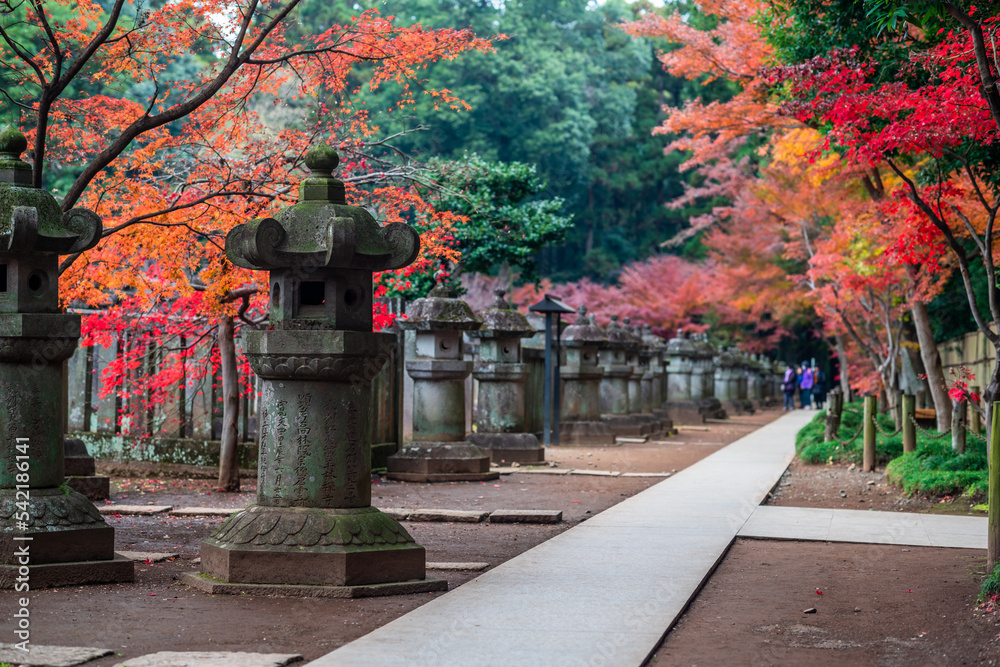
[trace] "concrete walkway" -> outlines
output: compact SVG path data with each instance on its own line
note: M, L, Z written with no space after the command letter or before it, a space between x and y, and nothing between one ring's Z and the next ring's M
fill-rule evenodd
M766 506L761 506L755 510L739 533L740 537L798 540L808 540L896 545L986 549L988 538L986 517L937 515L910 513Z
M816 412L797 410L748 435L677 474L357 640L309 664L316 667L348 665L419 667L517 665L561 666L606 665L625 666L642 665L715 566L752 513L777 482L794 455L794 435Z

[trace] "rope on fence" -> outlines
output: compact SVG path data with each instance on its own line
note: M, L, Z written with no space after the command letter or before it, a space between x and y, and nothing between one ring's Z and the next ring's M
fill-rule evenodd
M913 414L909 414L909 418L911 422L915 427L919 431L926 437L934 440L943 438L950 435L952 433L949 431L942 432L932 436L931 432L925 429L918 424Z
M902 424L892 432L888 432L881 427L878 422L878 419L873 417L873 422L877 431L888 437L892 437L900 433L902 429Z
M853 436L846 440L841 440L834 435L832 435L833 439L842 446L847 446L856 440L862 433L864 424L862 424L854 434Z
M984 443L988 444L987 438L977 432L971 428L966 424L963 423L962 425L968 433L974 436Z

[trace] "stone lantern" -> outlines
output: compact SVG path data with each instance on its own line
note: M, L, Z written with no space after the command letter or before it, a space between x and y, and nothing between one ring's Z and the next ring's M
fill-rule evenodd
M649 359L642 382L643 400L643 412L652 414L660 420L662 427L666 430L672 429L672 422L664 408L665 398L663 391L665 384L666 368L665 363L666 345L662 338L652 333L651 325L645 324L641 331L641 338L645 346L645 354Z
M504 300L505 290L497 289L494 307L478 312L477 316L482 322L482 328L469 333L480 340L479 361L474 365L473 376L478 382L478 401L475 412L477 431L468 436L468 441L489 452L494 462L538 463L544 461L544 449L534 434L525 432L525 383L529 367L521 359L521 339L533 336L536 332L524 316Z
M635 373L635 367L629 363L639 344L635 339L630 329L619 324L617 315L612 315L610 323L606 330L608 344L599 350L599 360L605 371L601 384L601 398L602 418L616 436L633 436L646 435L651 432L651 427L637 416L633 416L629 387L631 379ZM636 405L635 412L641 409L641 405Z
M649 363L650 355L648 355L638 327L632 327L630 318L626 317L622 319L622 327L631 339L626 351L626 362L632 369L632 373L628 379L628 388L629 410L630 414L637 415L645 412L642 397L642 381Z
M312 174L300 184L298 202L271 218L256 219L232 229L226 237L226 255L236 266L270 273L270 328L246 333L244 345L251 367L262 380L257 502L233 515L201 545L202 574L187 575L188 582L212 593L260 593L354 597L447 589L446 581L425 578L425 552L396 520L372 506L370 477L372 381L387 360L394 336L372 332L372 273L405 267L417 257L420 239L413 229L399 222L382 227L366 209L346 204L344 184L331 175L340 160L334 149L322 144L309 152L304 162Z
M496 479L500 473L489 471L490 455L466 439L466 403L465 382L472 371L473 363L464 359L463 332L480 329L481 324L466 302L457 298L449 286L440 283L425 297L413 302L400 326L415 331L416 358L406 362L406 371L413 380L413 423L412 440L387 460L387 476L392 479L416 482L476 481Z
M561 414L562 420L560 443L572 445L615 444L614 436L610 428L601 418L601 387L604 368L598 364L599 350L608 343L605 334L586 313L586 307L582 306L578 309L578 318L562 333L562 346L565 350L565 363L560 369L560 374L565 384L562 399Z
M3 464L0 468L0 588L14 588L17 583L28 583L31 589L89 583L130 582L134 577L132 561L114 553L114 528L108 525L89 499L65 485L62 376L63 362L71 356L80 338L80 315L62 313L58 301L58 256L81 252L95 246L103 232L99 216L81 207L63 213L51 193L31 186L31 167L19 158L28 146L24 136L9 125L0 132L0 349L0 448Z
M699 408L698 399L692 392L692 375L694 370L696 351L693 343L685 334L683 330L678 330L676 336L667 342L665 353L668 362L666 387L667 391L665 407L667 413L674 423L693 424L703 423L705 418Z
M708 340L707 333L694 334L693 340L694 352L691 390L693 399L698 402L699 409L706 418L719 419L725 419L727 414L720 400L717 396L717 387L715 381L715 365L716 349Z

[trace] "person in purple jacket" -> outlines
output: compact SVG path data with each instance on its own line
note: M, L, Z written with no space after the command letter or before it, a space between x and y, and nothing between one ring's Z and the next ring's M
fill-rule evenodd
M782 385L784 400L784 411L794 410L794 395L797 385L798 378L794 367L790 362L786 369Z
M806 409L811 407L811 394L815 378L812 370L809 366L807 362L803 362L799 378L800 400L802 409Z

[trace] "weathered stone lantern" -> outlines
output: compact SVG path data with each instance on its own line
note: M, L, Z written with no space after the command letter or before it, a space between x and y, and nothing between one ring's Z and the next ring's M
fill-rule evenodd
M413 380L413 423L412 440L387 460L387 476L392 479L418 482L479 481L498 478L499 473L489 469L490 455L466 439L466 404L465 381L472 372L473 363L464 360L463 333L479 329L481 324L465 301L458 299L448 285L439 284L425 297L413 302L400 326L415 331L416 358L406 362L406 370Z
M133 581L133 562L114 553L114 529L106 523L91 501L65 484L62 379L63 362L72 355L80 337L80 315L62 313L58 301L58 256L85 251L98 243L103 229L99 216L79 207L63 213L51 193L31 186L31 167L19 158L28 146L24 136L9 125L0 132L0 448L3 464L0 468L0 587L11 588L22 581L34 588L92 583ZM27 577L19 569L20 564L28 567Z
M666 370L664 360L666 345L662 338L652 333L651 325L647 324L642 327L641 337L645 347L644 355L648 358L646 371L642 379L643 413L653 413L662 419L667 417L663 409L665 398L663 393Z
M188 575L188 582L212 593L278 593L284 595L323 595L314 588L323 586L333 595L348 597L446 589L445 581L425 579L425 551L393 518L371 506L370 472L372 381L388 357L393 335L372 332L372 273L408 266L419 252L419 236L401 222L381 227L366 209L346 204L344 184L331 175L340 159L334 150L323 144L310 151L305 162L312 175L300 184L298 203L282 210L275 218L256 219L231 230L226 239L226 256L239 267L270 272L270 329L246 333L245 350L252 368L262 381L257 503L230 516L201 546L202 575Z
M704 423L705 417L702 413L697 399L692 392L692 376L695 365L695 347L682 330L678 330L676 337L670 339L666 344L665 356L668 362L666 387L667 391L664 407L674 423L691 424Z
M562 345L565 350L566 363L560 368L560 374L565 383L561 409L562 422L560 443L569 445L614 444L614 436L607 424L602 421L601 398L601 381L605 371L598 363L599 350L608 343L605 334L586 313L586 307L582 306L578 309L578 317L562 334Z
M536 463L544 461L544 449L534 434L524 432L525 422L525 382L528 372L528 365L521 362L521 338L532 337L536 333L525 317L504 300L505 290L497 289L494 307L478 312L477 316L482 322L482 329L470 331L470 335L480 338L479 361L474 365L473 376L478 382L478 401L475 414L477 431L468 436L468 441L489 452L494 462Z
M647 353L638 327L632 327L630 318L626 317L622 319L622 327L628 335L630 340L626 350L626 362L632 369L632 373L628 379L628 390L629 410L630 414L640 414L645 412L642 399L642 382L650 358Z
M639 344L629 329L620 325L618 316L613 314L606 332L608 343L599 350L599 360L604 369L600 392L601 396L602 418L616 436L632 436L645 435L651 432L651 428L638 417L632 415L629 386L636 369L629 362ZM642 406L636 406L636 413Z
M725 419L727 414L720 400L716 395L717 389L715 381L715 365L716 349L708 340L707 334L701 333L693 336L694 353L691 386L692 398L698 402L699 409L706 418Z

